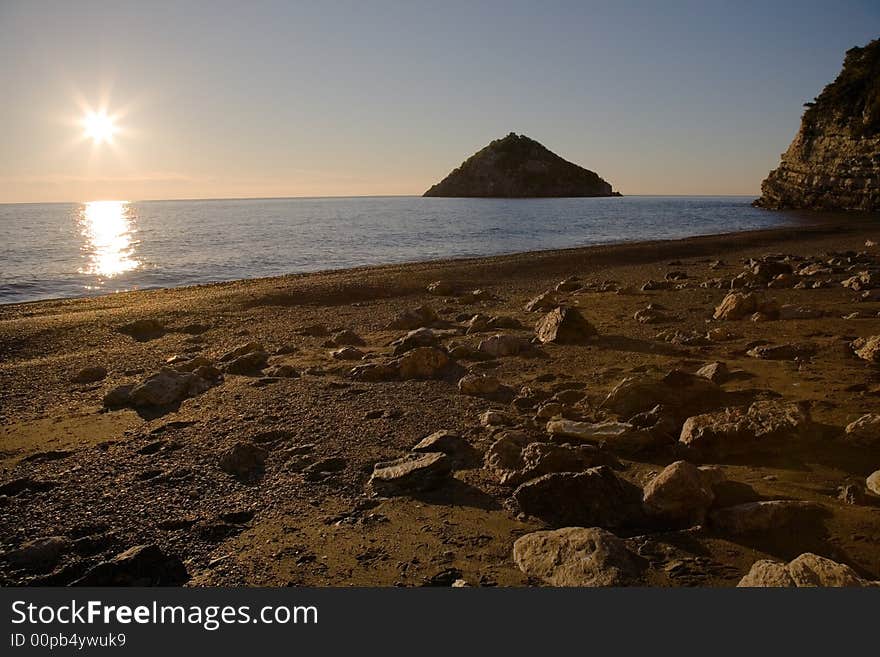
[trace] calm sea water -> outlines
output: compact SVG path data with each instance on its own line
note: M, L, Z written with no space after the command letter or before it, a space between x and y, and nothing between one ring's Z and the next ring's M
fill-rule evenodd
M378 197L124 202L108 201L80 204L0 204L0 303L109 293L122 290L176 286L374 264L486 255L648 239L663 239L771 227L798 220L794 216L753 209L747 197L633 197L613 198L508 200Z

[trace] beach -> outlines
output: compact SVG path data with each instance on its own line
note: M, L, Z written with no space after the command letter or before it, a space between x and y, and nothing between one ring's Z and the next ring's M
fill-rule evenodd
M274 586L425 585L513 586L543 583L514 563L513 543L531 532L560 526L560 521L527 513L485 458L501 433L515 428L541 443L554 416L588 424L630 419L609 410L605 397L627 376L656 380L673 371L691 375L708 363L723 362L730 373L703 412L760 401L803 403L810 425L772 449L700 456L699 464L718 466L726 483L714 490L708 521L689 526L621 522L614 532L650 566L637 583L661 586L734 586L761 558L786 562L808 551L848 564L864 579L880 580L880 504L868 493L853 503L838 496L841 486L863 490L865 478L880 466L880 443L853 445L843 428L878 407L880 369L853 352L852 341L880 334L880 300L862 301L862 291L840 284L861 270L880 267L876 218L847 221L723 235L365 268L0 306L0 529L4 552L45 537L59 537L53 558L25 566L0 565L2 584L68 584L79 580L97 564L135 546L156 545L185 564L188 585ZM420 440L442 429L455 434L459 451L441 483L414 494L379 494L369 483L375 464L405 457ZM219 372L209 386L168 405L105 403L107 392L200 356ZM450 361L419 378L352 374L352 368L387 363L409 352L392 342L421 327L418 318L400 322L400 314L425 306L431 309L429 342ZM535 323L553 307L529 312L526 303L563 281L556 302L579 311L599 334L579 344L532 343ZM742 291L777 303L766 318L712 319L737 276L761 263L786 262L793 276L772 287L751 277ZM616 476L642 490L668 465L684 457L676 439L643 450L599 448ZM741 534L711 515L719 509L779 499L803 501L810 513ZM457 382L468 374L497 379L499 388L465 395ZM225 467L223 458L239 443L250 445L255 467ZM475 353L480 342L497 334L519 337L516 349ZM222 364L258 351L267 354L251 371ZM836 259L827 272L798 275L801 265ZM753 350L765 346L794 346L790 356ZM777 318L779 307L808 308L791 319ZM480 418L492 408L505 417L499 426ZM728 332L722 340L702 337L716 327ZM151 331L131 327L137 320L153 320ZM476 314L507 321L470 323ZM222 356L250 343L251 347L221 362ZM823 285L797 288L797 282L816 280Z

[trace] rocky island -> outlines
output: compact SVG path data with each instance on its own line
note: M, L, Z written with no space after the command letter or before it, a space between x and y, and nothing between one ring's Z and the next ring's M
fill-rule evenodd
M880 210L880 40L874 40L866 46L853 48L847 52L841 73L813 102L808 103L797 135L785 153L779 167L770 173L761 186L762 196L753 204L771 209Z
M619 192L614 192L611 185L594 172L563 159L537 142L525 136L512 133L503 138L495 140L466 160L441 181L425 192L424 197L483 197L506 198L565 197L595 197L620 196Z

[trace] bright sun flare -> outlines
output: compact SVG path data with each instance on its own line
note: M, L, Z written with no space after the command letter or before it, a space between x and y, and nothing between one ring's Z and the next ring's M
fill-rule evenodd
M97 112L90 112L84 117L83 122L86 136L92 139L95 144L100 144L106 142L111 142L116 129L114 119L106 114L106 112L101 111Z

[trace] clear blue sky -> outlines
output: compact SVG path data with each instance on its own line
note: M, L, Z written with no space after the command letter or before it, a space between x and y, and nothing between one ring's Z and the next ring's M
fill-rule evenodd
M880 36L880 2L711 2L420 2L218 2L53 2L0 0L0 202L11 201L377 194L419 194L488 141L512 131L529 135L564 157L597 171L625 194L754 194L796 132L803 105L839 72L845 50ZM111 144L83 139L82 114L105 106L118 127Z

